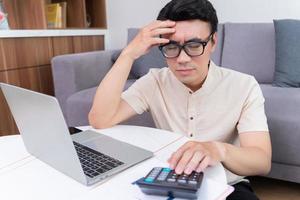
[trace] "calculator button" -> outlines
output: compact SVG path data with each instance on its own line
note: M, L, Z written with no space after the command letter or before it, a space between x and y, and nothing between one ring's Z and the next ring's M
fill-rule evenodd
M186 174L184 174L180 176L179 177L177 181L180 183L186 184L188 179L188 175Z
M154 178L151 178L149 177L144 180L145 182L152 183L154 180Z
M192 185L196 185L197 183L198 182L194 180L190 180L189 179L188 184Z
M162 168L154 168L148 175L147 177L150 176L156 177L160 172Z
M201 173L193 172L192 173L190 176L188 180L188 184L192 185L196 185L198 183L201 176Z
M176 182L176 179L174 178L168 178L167 181L170 182Z
M162 168L154 168L150 173L149 175L153 175L154 176L158 175Z
M167 177L169 173L169 171L163 170L162 171L157 178L158 181L164 181Z
M171 169L170 168L162 168L164 169L161 171L165 172L169 172L167 173L171 172Z
M177 179L179 175L174 172L176 171L172 170L169 174L167 180L169 182L176 182Z
M186 180L178 179L177 182L179 183L186 184L188 182Z

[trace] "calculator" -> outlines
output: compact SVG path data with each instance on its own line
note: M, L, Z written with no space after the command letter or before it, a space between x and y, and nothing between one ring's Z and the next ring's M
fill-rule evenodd
M175 171L168 168L159 167L155 167L148 173L146 177L140 178L136 183L144 194L155 195L168 196L174 198L197 199L197 198L203 178L203 172L198 173L194 171L189 175L185 174L180 175L175 173Z

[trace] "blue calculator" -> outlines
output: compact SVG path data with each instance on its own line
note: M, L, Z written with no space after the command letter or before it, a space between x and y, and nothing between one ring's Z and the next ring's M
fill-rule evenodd
M168 196L172 198L176 198L197 199L199 191L203 178L203 172L198 173L194 171L190 175L182 174L180 175L175 173L175 171L169 168L155 167L148 173L146 177L139 179L136 183L142 191L142 192L146 194L153 195Z

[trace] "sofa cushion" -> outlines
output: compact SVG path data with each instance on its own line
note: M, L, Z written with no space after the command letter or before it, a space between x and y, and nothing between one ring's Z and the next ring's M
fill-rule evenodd
M94 87L87 89L79 91L80 92L75 93L68 98L66 104L66 109L68 125L71 126L81 126L88 125L88 114L91 108L96 91L97 87ZM125 90L131 86L135 81L135 79L128 79L126 83L124 89Z
M96 93L97 87L94 87L89 89L83 90L74 94L68 98L67 103L67 115L68 125L71 126L84 126L89 124L88 119L88 114L91 108L95 93ZM146 112L140 115L137 115L124 122L120 123L123 124L134 125L150 127L155 127L153 120L150 113ZM124 89L125 90L131 86L136 80L134 79L129 79L126 83Z
M88 114L91 108L93 100L97 87L91 87L93 88L86 89L79 92L75 93L68 98L66 102L66 109L68 125L71 126L84 126L89 124L88 119Z
M224 32L225 36L222 57L222 66L238 71L252 75L256 78L258 82L263 83L272 83L273 79L275 62L275 40L274 27L272 23L226 23L224 27Z
M263 94L265 98L265 109L268 121L272 144L273 151L273 155L272 159L274 162L287 164L294 165L300 165L300 147L299 143L300 139L300 125L299 121L300 117L300 88L287 88L275 87L270 84L260 84Z
M165 60L158 48L159 47L152 47L148 53L135 60L132 70L133 75L139 78L147 74L150 68L159 68L166 67L167 65ZM128 31L127 44L136 36L139 30L138 28L129 28Z
M211 56L212 61L217 65L219 66L221 65L222 55L222 50L224 42L224 25L222 24L218 24L218 34L217 32L218 41L217 46L215 50Z
M274 20L275 31L276 47L276 59L275 68L274 85L282 87L300 87L300 58L299 54L300 50L300 20Z

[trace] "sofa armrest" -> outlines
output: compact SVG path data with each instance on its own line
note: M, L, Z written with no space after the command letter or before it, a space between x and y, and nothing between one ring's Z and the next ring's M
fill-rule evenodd
M55 94L61 106L65 116L65 106L67 98L73 94L79 91L93 87L97 86L107 73L113 64L111 58L112 54L117 50L107 50L105 51L98 51L65 55L57 56L52 59L52 71L54 84Z

